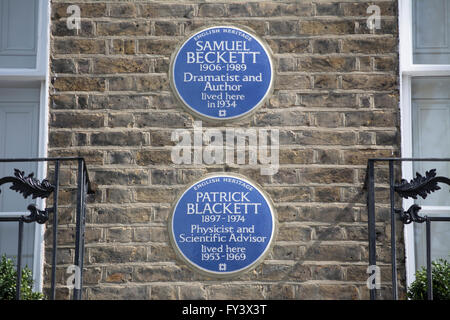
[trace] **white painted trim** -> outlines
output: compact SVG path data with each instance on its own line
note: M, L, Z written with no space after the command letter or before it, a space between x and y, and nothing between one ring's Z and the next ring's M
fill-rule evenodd
M41 19L39 19L38 28L37 45L38 43L37 58L37 70L44 80L46 79L48 72L48 63L49 53L50 45L49 47L50 19L50 0L40 0L39 3L40 7L39 12Z
M401 132L401 156L404 158L411 158L413 149L412 144L412 127L411 92L411 76L404 72L410 70L412 63L412 0L399 0L399 47L400 69L400 96ZM414 228L413 224L406 224L404 228L406 281L408 287L415 279L415 256L414 233ZM402 162L402 178L407 179L411 179L413 175L413 167L412 162ZM413 203L413 199L404 199L401 205L405 208L409 208Z
M411 94L411 78L408 76L401 76L400 99L401 127L401 157L408 158L412 157L412 133ZM414 235L414 229L413 224L408 224L404 226L405 256L406 278L408 287L414 280L415 278L415 258ZM412 179L413 173L413 169L412 162L402 162L402 174L404 179ZM404 208L409 208L413 203L413 199L404 199L402 204Z
M39 119L38 157L47 157L48 129L48 125L49 73L50 31L50 12L51 10L50 1L46 0L40 0L40 11L41 15L40 24L40 30L38 38L38 54L37 58L38 64L38 68L45 76L44 80L41 84L40 98ZM33 268L34 290L41 292L43 287L44 255L45 250L44 243L45 226L36 223L35 234ZM41 180L47 176L47 162L38 162L37 178ZM46 201L40 198L37 203L38 207L42 210L46 207Z
M414 76L450 76L450 65L413 65L408 67L409 69L405 70L404 69L402 73L403 75Z
M413 154L411 93L411 85L412 77L429 76L450 76L450 65L413 64L412 17L412 0L399 0L399 38L400 42L399 46L400 68L400 103L401 125L401 156L405 158L411 158ZM414 228L412 223L405 226L404 231L407 287L415 280L415 251ZM409 180L413 178L413 166L412 162L402 162L402 172L403 178ZM450 209L447 207L423 207L423 212L425 208L430 212L431 209L435 213ZM414 203L414 199L405 199L402 204L404 208L408 208Z
M31 214L30 212L1 212L0 216L3 218L15 218L23 216L27 216Z
M45 79L45 75L41 74L41 71L39 71L35 69L1 69L0 67L0 80L24 80L22 81L36 80L41 81Z
M38 7L39 5L38 11L39 13L37 37L36 66L35 68L0 68L0 80L45 80L48 69L48 50L49 28L48 28L50 20L50 0L39 0Z
M400 72L402 72L409 69L412 64L412 0L399 0L398 4L399 8L399 37L400 43L399 47L400 63Z
M400 70L402 75L419 76L441 76L450 75L450 65L438 64L439 65L423 64L413 64L413 32L412 27L413 23L412 12L412 0L399 0L399 35L400 43L399 47L400 61Z
M34 290L41 292L43 287L43 275L44 253L45 252L44 241L45 225L37 224L36 222L35 227L34 254L33 265ZM41 83L41 88L40 97L39 120L38 157L47 157L48 125L48 74L47 76L47 80ZM37 176L40 181L47 176L47 163L43 162L38 162ZM43 199L38 199L36 206L42 210L46 207L46 201Z
M450 212L450 206L425 206L421 205L421 214L428 213L435 215L444 214L448 215Z

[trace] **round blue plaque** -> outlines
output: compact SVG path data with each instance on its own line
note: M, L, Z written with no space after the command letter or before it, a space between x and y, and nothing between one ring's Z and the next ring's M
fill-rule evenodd
M273 81L273 66L269 52L265 45L256 37L247 31L233 26L216 26L200 30L187 39L178 50L172 60L170 70L171 84L176 95L187 109L203 118L217 120L225 120L238 118L247 115L258 107L268 95L271 89Z
M174 207L169 226L171 240L177 253L192 267L211 276L229 276L249 270L258 264L268 251L275 234L275 221L273 208L269 200L257 186L246 179L236 175L228 174L215 174L207 177L189 186L179 198Z

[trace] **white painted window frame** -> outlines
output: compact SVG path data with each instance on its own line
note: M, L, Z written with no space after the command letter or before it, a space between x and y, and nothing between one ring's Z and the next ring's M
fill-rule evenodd
M411 158L413 154L411 94L411 81L412 77L435 76L450 76L450 65L413 64L413 37L412 0L399 0L399 37L400 41L399 46L400 68L400 102L401 124L401 153L403 158ZM404 231L406 262L406 273L408 286L414 281L416 268L415 265L415 253L414 230L413 223L405 225ZM409 180L413 178L413 166L412 162L402 162L402 170L403 178ZM432 207L422 206L422 214L432 213L438 210L450 210L450 207ZM403 207L408 208L414 203L414 199L407 199L403 201Z
M40 81L40 97L39 120L38 157L47 157L48 127L49 68L50 34L50 0L39 0L39 13L37 39L36 68L0 68L0 80L17 81ZM44 233L45 229L44 225L36 224L34 246L33 272L34 286L34 290L42 292L43 282L44 242ZM46 177L47 165L41 161L38 166L36 177L41 180ZM36 206L42 210L45 208L45 200L39 199ZM22 215L25 213L17 213L17 215Z

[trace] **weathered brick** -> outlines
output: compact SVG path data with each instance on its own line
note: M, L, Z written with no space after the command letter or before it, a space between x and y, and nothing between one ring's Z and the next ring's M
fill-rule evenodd
M339 46L339 40L327 39L318 39L313 41L312 47L313 49L313 53L323 54L330 53L338 53L340 49Z
M324 21L312 20L310 21L300 21L299 31L301 35L321 35L325 34L330 35L336 35L351 34L355 33L355 25L353 21Z
M308 76L292 74L285 74L281 75L278 75L277 79L276 77L275 89L285 90L290 89L310 89L311 87L311 80Z
M339 202L342 200L339 189L335 187L314 187L315 194L314 197L314 201L320 203Z
M316 162L320 164L338 164L340 161L340 150L329 149L325 149L323 150L318 150L316 151L317 155L317 159Z
M243 17L250 16L251 14L251 9L249 4L247 3L233 3L227 5L227 9L229 16L236 17Z
M93 180L99 185L147 185L149 182L149 176L147 170L127 170L123 171L113 170L94 170L94 176Z
M342 41L342 53L354 53L373 54L390 53L397 52L398 43L398 39L391 37L386 37L382 38L372 38L350 39L346 39Z
M85 21L81 20L80 27L79 29L74 28L70 30L67 26L67 20L62 20L58 21L54 21L51 26L52 35L56 37L72 36L81 37L94 37L94 23L91 21Z
M317 57L312 56L310 57L303 57L299 59L298 67L298 71L303 71L326 72L350 72L356 70L356 59L353 57L345 57L335 56Z
M350 261L361 261L364 252L360 245L356 244L346 244L342 243L341 245L337 246L334 244L322 244L318 244L309 246L305 254L306 258L308 259L319 261L343 261L341 260Z
M279 241L307 241L311 240L312 232L311 228L309 227L305 227L294 225L283 225L279 227L279 231L277 239Z
M298 142L307 145L353 145L356 141L356 134L353 132L347 132L349 131L340 132L316 131L302 131L298 136Z
M367 8L371 4L363 1L359 3L358 2L342 3L340 5L342 14L349 16L361 16L365 17L368 15ZM397 8L394 1L385 1L383 2L377 2L376 5L380 7L380 12L382 16L396 16Z
M311 114L314 120L314 124L320 127L338 127L343 126L343 117L341 113L335 112L317 112ZM337 80L335 79L331 79L335 81Z
M294 3L290 3L282 4L282 14L285 15L299 17L307 16L311 16L312 14L313 8L311 3L307 2L292 2Z
M173 184L177 184L179 183L179 179L176 171L174 170L169 170L153 169L151 172L151 180L152 184L166 184L168 185Z
M148 73L150 66L150 60L146 59L137 59L115 58L95 58L94 61L94 68L93 73L100 74L105 74L128 73Z
M105 78L98 78L76 77L57 77L52 86L57 90L62 91L98 91L102 92L105 91Z
M120 263L129 262L146 261L147 251L146 247L142 246L120 246L110 247L102 246L100 247L94 247L87 249L88 259L89 263Z
M393 150L385 149L361 149L359 150L348 150L344 151L344 162L347 164L355 164L366 165L369 158L379 158L390 157L394 156Z
M109 114L108 117L108 126L113 128L122 127L133 127L134 121L134 119L133 114L127 113L118 113L120 114L114 113L116 114Z
M139 53L154 54L161 55L170 55L174 51L176 46L178 42L176 40L158 39L138 39Z
M306 187L271 187L265 189L272 197L273 201L278 202L298 202L309 201L311 200L312 190Z
M83 18L103 17L106 16L106 3L75 3L79 7ZM73 3L53 3L51 12L52 16L52 19L56 19L67 18L72 15L71 11L67 12L68 7Z
M313 161L313 152L312 150L304 149L294 149L291 148L287 149L280 149L279 154L279 160L280 164L305 164L312 163Z
M314 88L317 89L337 89L338 87L338 77L334 75L315 75L313 78L314 84Z
M52 147L67 147L71 146L72 142L72 132L63 131L63 132L54 131L49 133L49 146Z
M139 4L139 9L141 16L149 18L154 18L158 17L167 18L192 18L194 13L194 6L190 4L174 3L169 4L161 3L145 3L143 4Z
M158 36L175 36L179 34L180 28L178 23L177 22L167 21L155 21L154 25L155 27L155 35Z
M53 59L52 62L51 68L53 73L75 73L76 69L74 61L71 59Z
M128 151L112 151L108 153L108 163L113 164L132 164L134 161L134 157L132 152Z
M302 112L298 111L285 111L283 112L276 112L262 113L256 116L255 121L255 125L260 126L308 126L310 123L310 118L309 113Z
M176 195L173 189L159 188L140 188L136 190L135 201L139 202L152 203L172 203L175 199Z
M124 54L131 55L136 53L136 44L135 40L131 39L126 40L122 39L113 39L112 41L112 45L110 45L110 54Z
M131 203L133 200L131 191L128 189L127 189L110 188L106 190L106 199L108 203L116 203L120 204L125 203Z
M342 75L342 85L343 89L357 89L380 90L395 90L397 87L397 76L389 75Z
M271 21L270 24L270 35L277 36L285 36L295 34L299 31L299 26L298 21L294 20L282 20L280 21Z
M151 31L149 22L143 22L99 22L96 24L97 28L97 34L100 36L122 36L133 35L138 36L149 35Z
M375 108L378 108L383 109L381 108L398 109L399 99L398 95L390 93L388 94L375 94L374 97L374 102Z
M171 159L171 154L170 150L141 150L143 151L138 151L136 154L136 159L135 159L137 164L142 166L160 164L168 164L172 162Z
M301 168L299 170L300 182L305 183L318 183L322 184L339 183L354 183L354 170L345 168Z
M147 109L149 106L149 100L146 96L130 95L117 95L105 96L93 95L90 99L89 107L92 109L104 109L119 110L142 109Z
M269 17L280 16L282 12L282 5L277 3L263 2L251 2L247 4L250 8L250 10L251 16L262 17Z
M225 15L225 10L226 12L225 5L223 4L216 3L218 4L210 3L203 3L205 4L200 4L198 10L198 15L201 17L221 17Z
M374 126L375 127L394 127L397 122L397 114L394 112L389 112L379 111L375 112L371 111L356 111L354 112L346 112L345 115L346 126L351 127L367 126L368 127Z
M295 38L293 39L267 39L267 42L274 53L311 53L310 41L307 39L301 39Z
M137 145L142 145L146 144L146 138L144 134L140 132L136 132L132 131L130 132L126 132L120 131L122 132L107 132L91 133L91 145L108 146L121 146L126 145L130 146Z
M99 128L104 126L104 115L100 114L89 114L68 112L58 113L51 114L51 121L50 126L58 128Z
M132 228L114 227L112 228L108 228L106 236L106 241L109 242L122 242L126 243L127 242L131 242L132 238Z
M377 71L389 71L396 72L398 68L398 57L375 57L374 60L374 69Z
M114 4L110 5L109 16L111 17L122 18L126 18L135 17L137 11L134 3L127 3L123 4Z
M178 128L190 127L192 124L192 120L189 116L185 114L179 113L153 112L148 112L146 113L136 113L135 118L136 126L140 128L149 127L160 127L164 122L164 127L169 128L171 127Z
M339 107L354 108L358 106L356 98L356 94L346 93L337 93L331 92L327 94L318 94L314 93L308 94L298 94L301 99L300 105L310 107L332 107L334 108Z
M316 6L316 14L319 16L336 16L341 14L342 12L340 3L317 3Z

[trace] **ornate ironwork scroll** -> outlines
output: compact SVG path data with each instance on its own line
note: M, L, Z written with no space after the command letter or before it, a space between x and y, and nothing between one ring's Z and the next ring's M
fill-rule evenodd
M439 182L444 183L450 186L450 179L446 177L436 176L436 169L432 169L426 172L425 177L418 173L416 173L416 177L409 182L403 178L400 183L394 186L394 190L402 197L406 199L410 197L417 200L417 196L421 196L424 199L431 193L441 189L438 185Z
M421 207L415 204L413 204L406 212L402 209L395 209L395 213L399 214L399 217L401 221L405 224L409 224L412 222L422 223L426 221L426 217L419 216L418 213L421 209Z
M49 218L49 213L53 211L52 208L46 208L45 210L41 210L37 209L35 205L31 204L26 208L30 211L31 215L22 217L22 221L26 223L36 222L40 224L43 224L47 222Z
M40 181L34 177L34 173L30 173L27 177L24 172L14 168L14 176L5 177L0 179L0 186L6 183L12 183L10 189L22 194L25 199L31 195L33 199L38 198L48 198L54 190L56 188L45 179ZM31 214L28 216L23 216L22 221L26 223L36 222L42 224L48 221L49 217L49 213L53 209L38 210L34 204L30 204L27 208Z
M38 198L48 198L55 188L49 181L45 179L40 182L38 179L34 178L34 173L31 173L27 176L25 176L24 172L14 168L14 177L11 176L2 178L0 180L0 186L6 183L12 183L10 189L15 191L21 193L25 199L31 195L33 199Z

